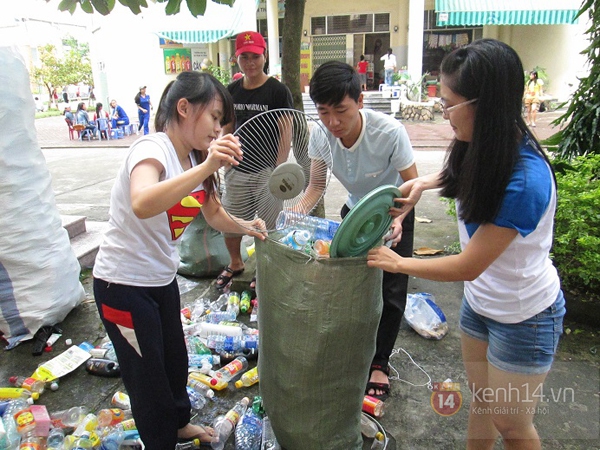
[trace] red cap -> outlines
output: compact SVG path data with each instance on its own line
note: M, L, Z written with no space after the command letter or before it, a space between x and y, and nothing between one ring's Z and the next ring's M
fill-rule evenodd
M232 78L233 80L234 81L235 81L243 77L245 75L242 72L238 72L234 74Z
M210 383L212 386L216 386L218 384L218 380L214 378L211 378Z
M236 57L245 52L248 52L263 55L266 49L266 45L265 41L263 37L260 33L253 31L239 33L236 39Z

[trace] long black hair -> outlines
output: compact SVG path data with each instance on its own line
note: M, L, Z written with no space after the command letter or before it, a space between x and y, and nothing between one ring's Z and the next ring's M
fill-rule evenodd
M535 138L530 134L522 117L523 79L523 66L516 52L509 45L493 39L481 39L448 54L441 63L441 73L443 81L450 90L468 100L477 98L472 139L469 143L455 138L450 145L441 175L442 196L457 199L460 203L459 217L466 222L482 223L491 222L499 212L506 188L519 158L519 142L526 134L534 146L548 163L548 159Z
M223 106L223 116L221 120L221 126L232 122L235 117L232 97L223 84L211 74L191 71L189 72L181 72L176 79L170 82L163 91L155 118L155 131L164 133L171 122L179 123L181 119L177 110L177 104L180 99L185 99L191 104L199 107L199 113L216 98L221 99ZM207 194L216 198L217 178L213 174L204 181L203 186ZM198 164L206 159L208 149L193 149L194 155Z

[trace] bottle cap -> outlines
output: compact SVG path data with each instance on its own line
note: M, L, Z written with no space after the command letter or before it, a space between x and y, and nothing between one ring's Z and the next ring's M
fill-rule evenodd
M239 380L235 382L235 387L238 388L238 389L243 387L243 382L240 380Z

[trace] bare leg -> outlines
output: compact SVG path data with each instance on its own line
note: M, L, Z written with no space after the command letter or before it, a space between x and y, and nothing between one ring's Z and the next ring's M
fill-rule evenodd
M461 332L461 342L463 362L467 373L469 387L473 393L472 395L469 414L467 434L467 450L492 450L499 434L493 423L489 403L482 401L480 397L477 393L488 387L488 364L486 355L488 346L487 342L472 338Z
M231 259L229 266L233 271L238 270L244 268L244 264L241 253L241 248L242 236L238 237L225 237L225 243Z

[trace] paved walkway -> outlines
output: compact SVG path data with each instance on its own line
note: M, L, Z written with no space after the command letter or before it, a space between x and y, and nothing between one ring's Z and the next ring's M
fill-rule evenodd
M90 141L70 140L67 126L62 115L35 120L35 124L38 134L38 141L41 148L116 147L129 147L139 136L135 135L127 136L121 139L103 140L94 139ZM403 121L415 149L435 149L446 148L454 135L446 120L442 118L441 114L435 114L435 120L428 122L419 122ZM537 127L532 130L539 139L544 139L552 135L557 130L550 123L560 115L560 111L542 113L538 115Z

